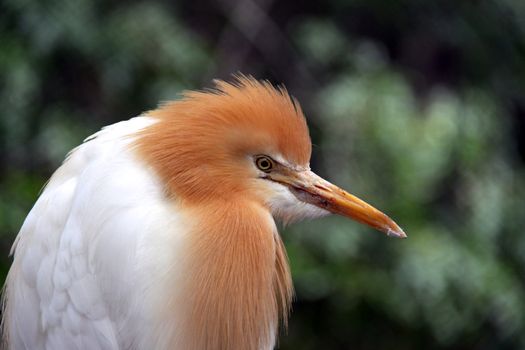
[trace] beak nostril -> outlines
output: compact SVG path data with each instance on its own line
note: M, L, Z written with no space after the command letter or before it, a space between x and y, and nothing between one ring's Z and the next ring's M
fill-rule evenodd
M314 187L321 190L326 191L330 191L330 189L322 185L318 184L314 184Z

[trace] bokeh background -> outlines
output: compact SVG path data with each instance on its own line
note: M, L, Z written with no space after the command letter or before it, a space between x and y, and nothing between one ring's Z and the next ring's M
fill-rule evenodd
M135 116L156 106L159 101L176 99L181 90L210 87L212 78L226 78L238 71L285 85L301 102L309 121L314 146L312 169L389 213L410 234L407 240L389 239L370 229L336 217L291 226L283 232L291 262L297 295L288 333L281 337L280 349L525 349L525 4L524 0L434 1L408 0L330 0L326 1L226 0L136 1L108 0L0 0L0 278L5 278L10 262L8 254L11 243L46 180L71 148L103 126Z

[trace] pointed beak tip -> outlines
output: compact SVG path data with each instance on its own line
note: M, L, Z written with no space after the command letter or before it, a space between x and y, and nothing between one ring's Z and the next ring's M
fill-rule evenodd
M400 238L407 238L407 236L404 231L400 228L398 227L397 231L390 228L388 228L386 232L387 236L391 237Z

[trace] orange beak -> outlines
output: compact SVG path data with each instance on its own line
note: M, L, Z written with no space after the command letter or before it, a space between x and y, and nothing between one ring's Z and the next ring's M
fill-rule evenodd
M386 215L372 206L362 200L327 181L310 171L287 171L280 174L271 175L272 180L288 186L293 194L300 200L307 203L315 205L333 213L348 217L379 230L390 236L401 238L407 237L403 230L391 219Z

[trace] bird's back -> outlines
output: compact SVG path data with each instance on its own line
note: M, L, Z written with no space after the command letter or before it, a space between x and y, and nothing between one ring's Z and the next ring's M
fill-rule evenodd
M153 284L153 279L167 272L162 270L166 257L176 248L178 238L169 227L179 227L175 222L180 219L175 215L156 178L135 156L130 146L133 133L152 123L151 118L139 117L110 126L95 135L73 151L52 177L26 219L13 247L14 261L6 283L4 314L4 339L12 349L145 349L155 343L154 327L158 327L151 313L157 306L147 304L149 300L156 301L155 295L161 287ZM156 238L147 237L146 232Z

